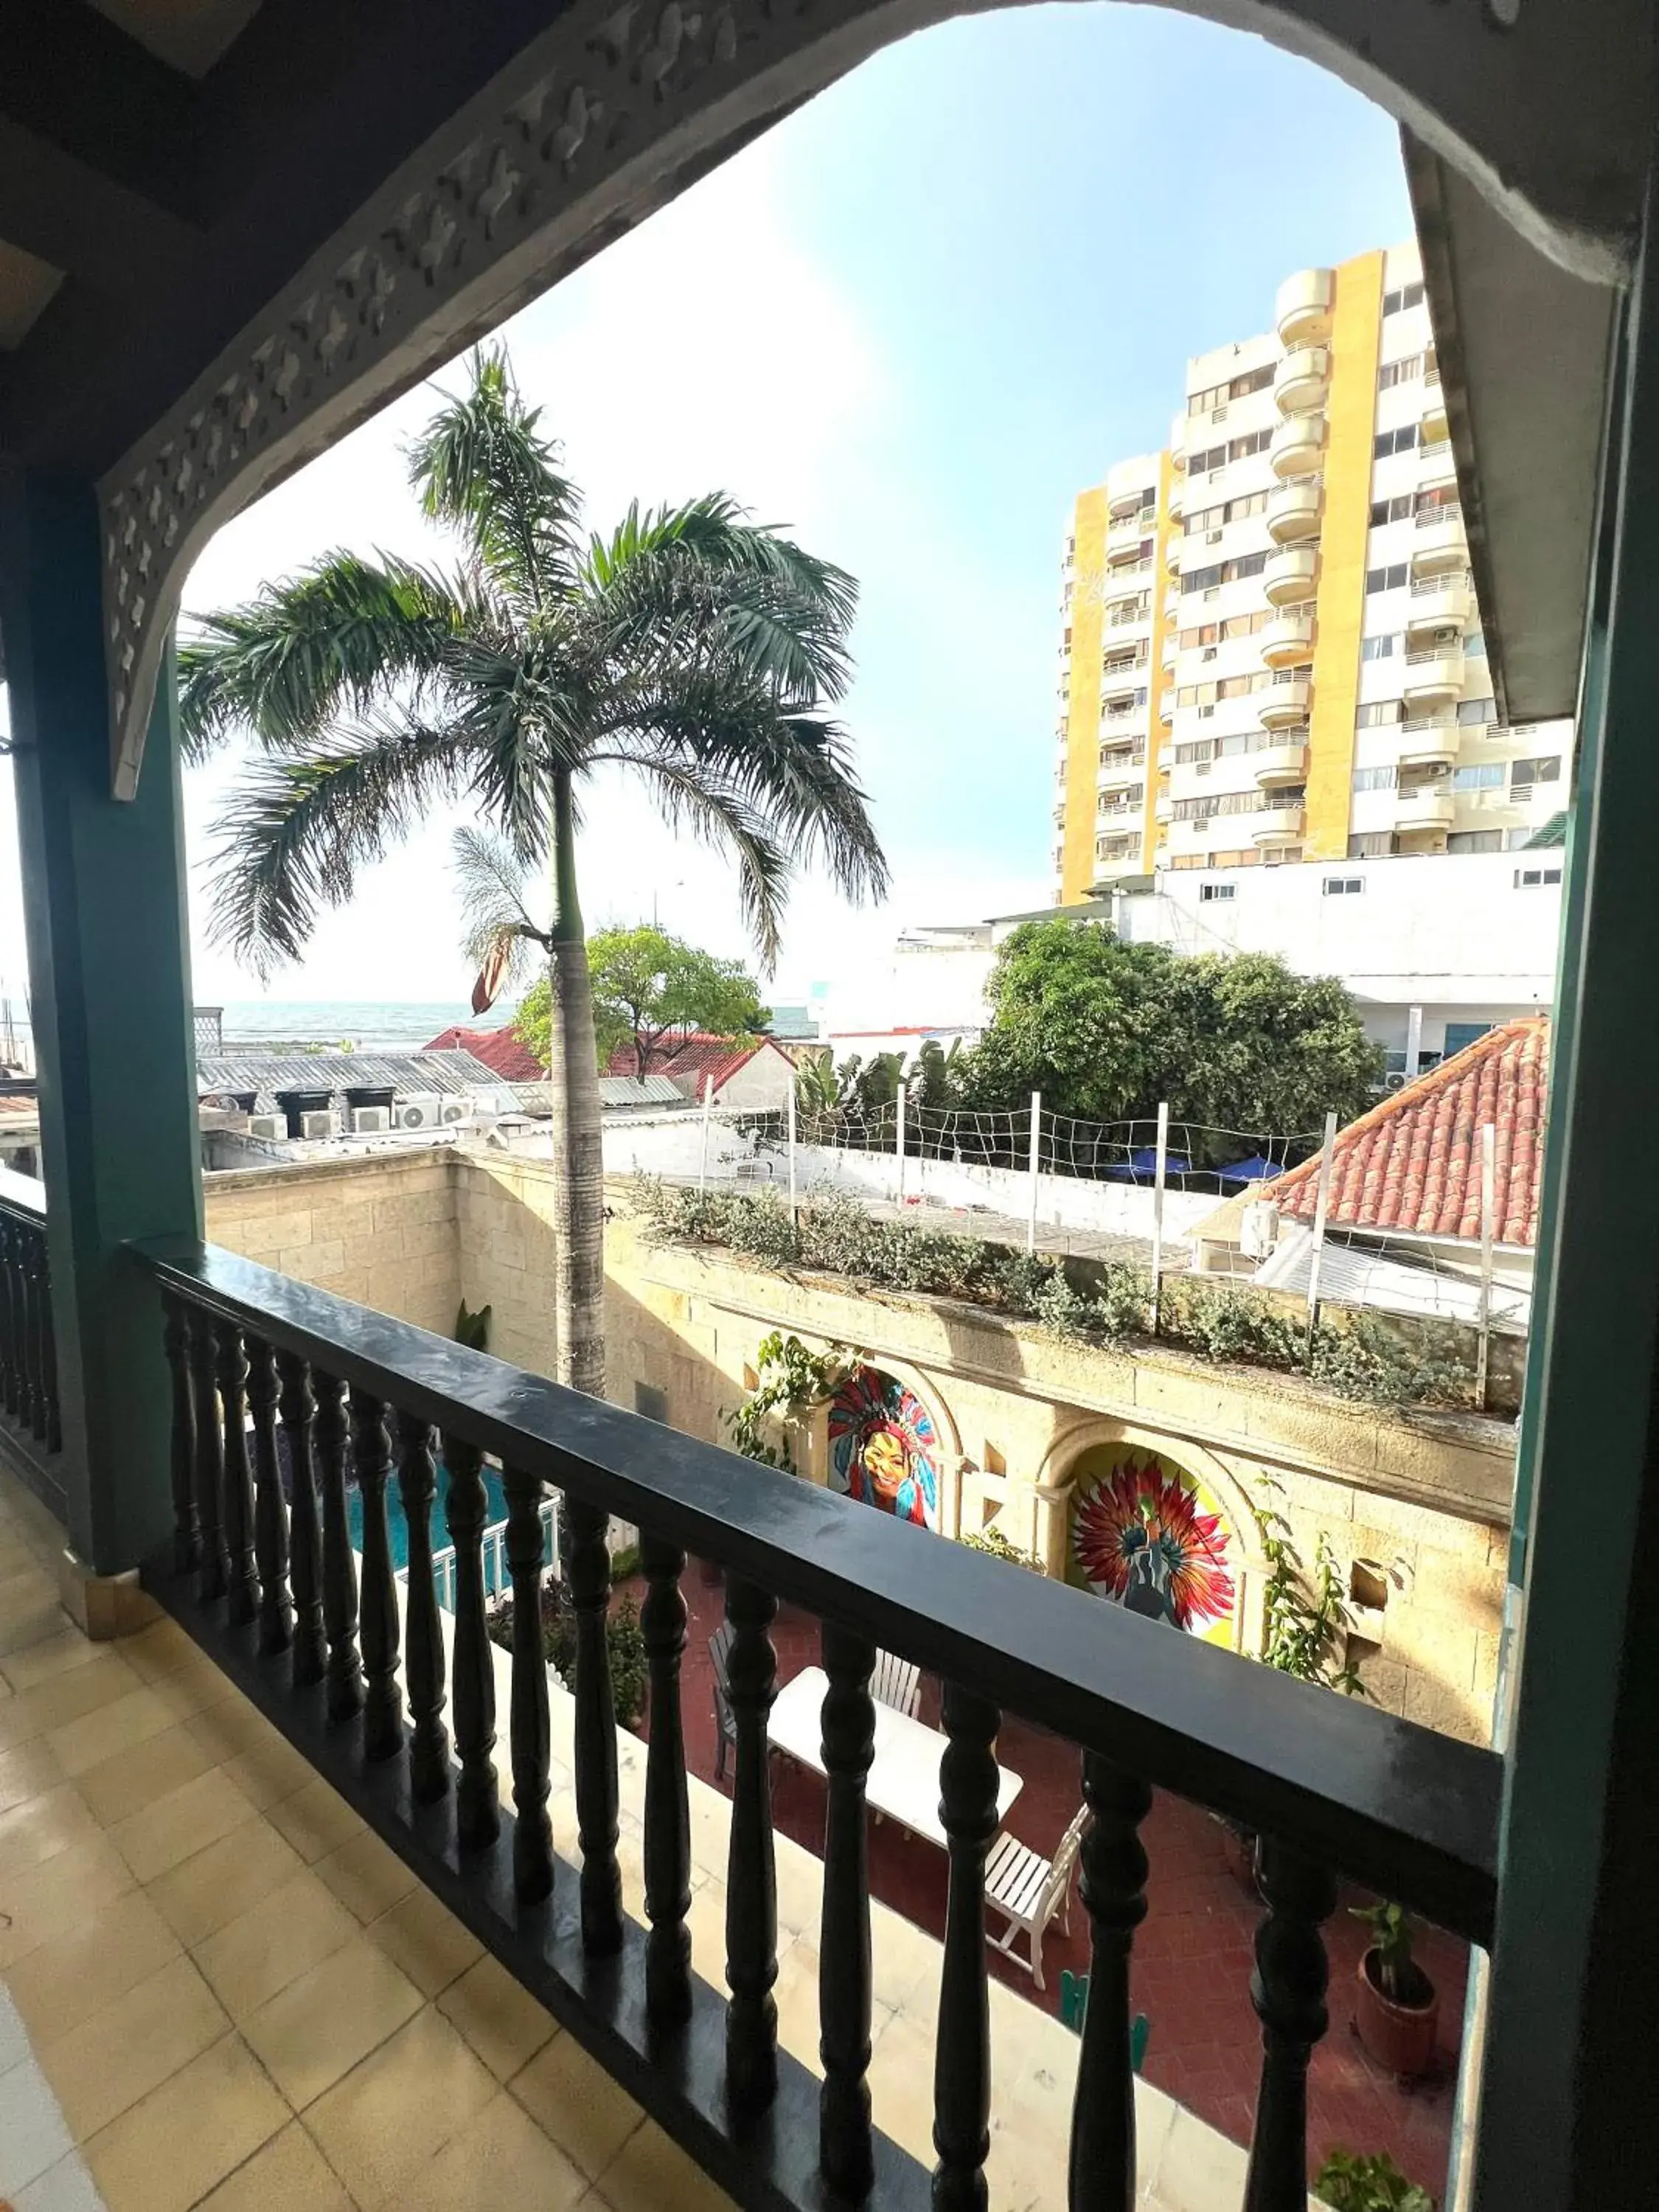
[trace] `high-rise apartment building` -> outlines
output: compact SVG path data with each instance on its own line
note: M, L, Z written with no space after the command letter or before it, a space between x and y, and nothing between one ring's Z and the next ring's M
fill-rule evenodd
M1113 465L1102 484L1079 494L1065 554L1054 862L1060 904L1157 869L1225 871L1262 865L1519 848L1563 805L1569 723L1510 728L1496 720L1417 248L1408 244L1291 276L1279 289L1273 330L1193 358L1169 449Z

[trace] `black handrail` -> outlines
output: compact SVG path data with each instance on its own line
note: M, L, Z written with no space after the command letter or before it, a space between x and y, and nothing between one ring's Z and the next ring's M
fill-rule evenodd
M1495 1893L1501 1762L1497 1754L1221 1652L1194 1638L1149 1638L1145 1625L1081 1592L1024 1575L816 1486L779 1478L749 1461L212 1247L184 1249L143 1247L161 1286L365 1390L696 1556L709 1559L827 1621L903 1652L935 1672L1210 1810L1288 1841L1474 1942L1490 1942Z

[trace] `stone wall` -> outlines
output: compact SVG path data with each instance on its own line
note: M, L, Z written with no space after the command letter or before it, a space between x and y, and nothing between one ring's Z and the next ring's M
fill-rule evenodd
M1082 1452L1115 1442L1164 1453L1202 1482L1224 1507L1243 1556L1237 1638L1246 1650L1259 1649L1265 1569L1256 1511L1282 1511L1304 1559L1326 1536L1342 1573L1366 1599L1353 1651L1376 1704L1457 1735L1484 1740L1495 1680L1513 1467L1513 1430L1506 1424L1448 1415L1400 1415L1344 1401L1262 1370L1221 1368L1170 1352L1125 1355L1062 1340L965 1305L770 1273L722 1252L653 1245L630 1213L625 1187L611 1185L607 1237L609 1394L617 1404L660 1412L680 1430L717 1443L753 1380L761 1338L780 1327L813 1344L856 1346L915 1391L932 1414L941 1445L941 1525L951 1534L995 1524L1061 1571L1071 1472ZM453 1148L210 1177L208 1232L216 1241L324 1287L447 1334L459 1299L493 1309L490 1350L515 1365L550 1373L556 1343L550 1299L553 1177L550 1163ZM823 1424L801 1442L807 1473L826 1477Z

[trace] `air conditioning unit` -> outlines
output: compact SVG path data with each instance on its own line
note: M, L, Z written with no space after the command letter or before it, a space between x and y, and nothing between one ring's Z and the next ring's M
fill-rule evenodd
M1243 1210L1240 1236L1241 1249L1246 1257L1261 1261L1270 1256L1277 1246L1279 1220L1279 1207L1270 1200L1253 1200Z
M459 1123L471 1119L476 1110L469 1100L452 1097L443 1099L441 1108L441 1121L446 1125Z
M441 1126L442 1100L438 1093L416 1093L409 1095L395 1104L392 1110L393 1126L399 1130L420 1130Z
M281 1115L255 1115L250 1118L248 1133L251 1137L266 1139L284 1139L287 1135L286 1117Z
M1218 528L1211 530L1206 533L1205 542L1206 545L1214 545L1222 542L1224 531Z
M352 1109L349 1116L349 1127L353 1134L377 1133L388 1131L392 1126L391 1109L385 1107Z
M340 1116L332 1111L313 1111L300 1115L300 1132L302 1139L323 1139L337 1137L340 1133Z

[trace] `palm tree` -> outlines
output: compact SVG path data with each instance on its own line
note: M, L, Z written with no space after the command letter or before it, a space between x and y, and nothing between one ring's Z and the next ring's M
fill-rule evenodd
M633 770L672 824L731 854L758 954L770 965L794 866L817 860L849 897L880 895L887 873L843 731L828 714L847 687L856 582L715 494L648 512L634 504L609 538L582 533L579 495L498 350L472 357L469 391L448 397L409 453L410 477L427 517L459 539L459 557L447 568L337 550L243 606L210 616L180 652L180 704L188 757L198 759L233 736L249 736L262 750L220 819L215 933L260 974L301 951L323 908L349 900L359 872L440 804L467 800L494 831L512 868L551 865L552 923L544 933L502 904L471 902L485 1005L522 957L544 950L551 963L553 1156L561 1167L555 1213L556 1379L595 1395L604 1388L602 1161L592 1011L575 866L580 786L606 765Z

